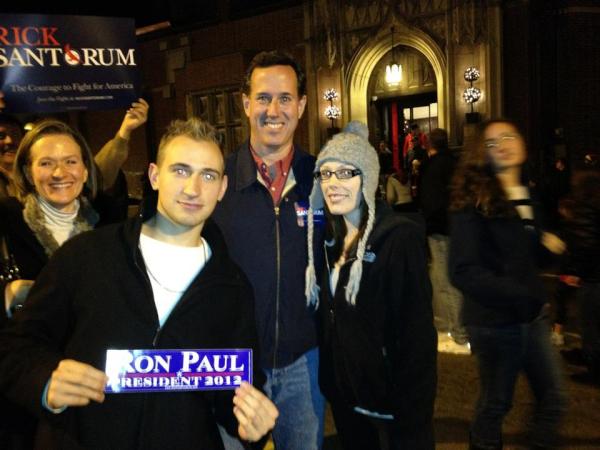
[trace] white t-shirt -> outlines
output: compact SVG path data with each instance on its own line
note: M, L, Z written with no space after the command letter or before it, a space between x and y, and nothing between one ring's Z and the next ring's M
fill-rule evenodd
M202 237L202 245L195 247L179 246L163 242L141 234L139 244L149 278L151 283L160 326L164 324L173 309L185 291L213 254L208 244Z
M515 207L521 219L528 220L533 220L533 209L531 205L531 202L529 190L526 186L521 185L506 188L506 192L509 200L515 203Z

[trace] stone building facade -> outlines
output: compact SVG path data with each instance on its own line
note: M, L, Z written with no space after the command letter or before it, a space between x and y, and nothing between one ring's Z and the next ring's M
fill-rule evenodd
M134 139L134 153L125 167L136 174L145 170L147 160L152 158L163 129L171 119L197 115L213 122L222 133L225 152L229 152L248 136L248 126L240 102L240 88L245 68L253 55L262 50L279 48L288 51L302 62L308 75L308 106L297 133L297 142L316 154L331 133L331 126L340 127L353 118L368 122L373 142L383 139L393 146L408 122L416 119L426 130L438 126L448 129L452 144L462 144L469 134L465 116L472 108L463 100L463 92L470 84L463 78L466 67L477 67L481 76L474 84L482 93L472 109L483 118L509 116L521 123L529 144L531 160L542 175L547 162L556 156L566 156L576 164L588 152L600 153L600 32L600 5L591 0L322 0L259 2L268 6L255 11L242 1L212 2L219 7L213 20L197 24L192 18L173 28L139 36L139 58L144 96L151 102L152 110L146 133ZM97 148L107 137L103 130L116 129L121 113L87 113L76 119L84 130L95 130L91 139ZM324 91L333 88L339 93L334 105L341 109L341 117L332 123L323 113L330 102L323 98ZM403 81L391 88L385 81L385 66L391 61L402 64Z

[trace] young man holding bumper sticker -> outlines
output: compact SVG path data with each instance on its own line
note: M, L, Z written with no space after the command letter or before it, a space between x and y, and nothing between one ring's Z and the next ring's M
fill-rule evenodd
M278 411L268 398L248 383L232 391L137 393L104 396L107 377L102 370L108 349L178 349L257 348L252 291L246 278L229 257L221 234L209 217L227 188L227 179L215 129L196 119L173 122L161 140L156 163L150 164L149 179L159 199L148 203L155 212L143 208L138 217L116 226L111 226L75 237L58 250L38 278L19 317L12 326L0 333L0 391L26 407L40 418L35 447L46 449L111 448L128 449L132 448L155 449L180 448L224 449L217 424L246 441L258 441L274 426ZM260 372L254 372L254 380L258 385L264 378Z

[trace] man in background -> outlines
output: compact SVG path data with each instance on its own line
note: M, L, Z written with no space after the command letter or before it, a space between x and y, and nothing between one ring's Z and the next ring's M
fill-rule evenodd
M451 284L448 275L449 228L448 213L450 185L455 166L455 161L448 147L448 136L446 130L438 128L431 131L429 138L430 144L428 161L424 168L422 176L420 202L426 224L426 228L431 255L430 273L434 295L434 311L437 321L437 327L445 332L438 338L438 350L442 352L461 354L471 354L466 331L462 323L461 315L463 299L461 293Z

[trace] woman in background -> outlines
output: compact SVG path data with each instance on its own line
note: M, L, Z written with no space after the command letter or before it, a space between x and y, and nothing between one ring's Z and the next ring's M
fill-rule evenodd
M35 125L23 138L17 151L13 176L18 198L8 197L0 200L0 241L3 267L0 276L0 290L3 300L3 306L0 310L0 329L6 325L11 316L24 302L38 275L54 251L72 236L93 228L99 218L91 203L97 191L97 176L92 153L82 136L63 122L56 120L45 120ZM35 420L21 409L0 397L0 407L7 412L7 419L0 424L0 449L27 449L33 447Z
M7 198L0 203L0 209L3 219L0 228L0 235L13 259L13 263L18 270L18 279L2 281L0 285L4 294L4 312L10 314L11 309L23 302L35 278L55 250L70 237L93 228L99 218L89 202L94 199L97 189L97 178L93 157L87 144L81 135L59 120L45 120L35 125L24 137L17 152L13 177L19 199Z
M502 449L502 421L511 408L515 384L520 370L525 372L537 402L530 435L532 449L552 448L556 444L557 426L565 409L565 398L558 356L550 341L550 326L545 288L538 273L538 264L549 250L557 254L564 250L564 244L556 236L541 232L539 221L539 209L523 179L523 169L527 156L524 140L515 124L506 120L492 120L482 124L472 148L465 149L453 178L450 209L452 213L449 265L450 276L453 283L464 295L463 317L473 352L479 362L480 394L470 434L471 449Z

